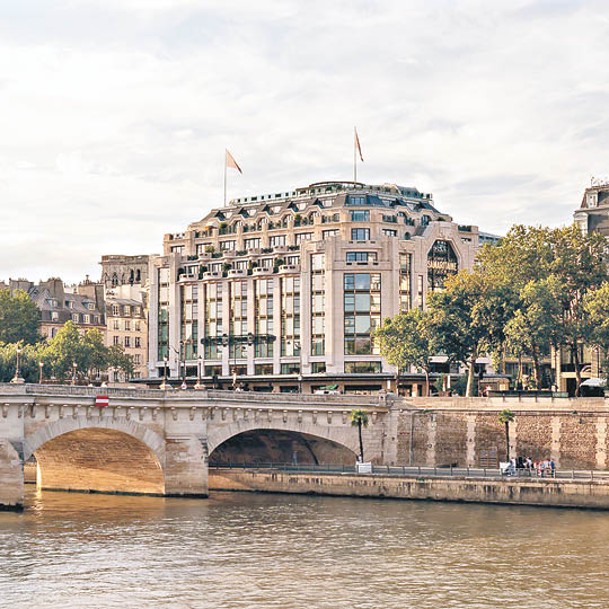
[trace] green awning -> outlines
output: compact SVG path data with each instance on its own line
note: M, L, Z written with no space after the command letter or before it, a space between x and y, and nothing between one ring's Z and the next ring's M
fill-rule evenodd
M331 384L333 385L328 385L320 388L320 389L325 390L337 390L339 386L336 384Z

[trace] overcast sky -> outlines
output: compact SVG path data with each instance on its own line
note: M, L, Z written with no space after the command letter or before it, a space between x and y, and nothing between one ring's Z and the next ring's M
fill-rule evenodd
M353 178L353 126L357 124L364 156L357 178L369 184L392 182L433 193L437 207L461 223L502 234L514 223L558 225L569 223L591 176L609 176L609 2L568 0L450 1L419 0L301 0L4 0L0 4L0 192L1 202L0 279L26 277L35 281L57 275L70 282L99 277L101 255L160 253L164 233L179 231L222 203L223 152L228 148L244 171L229 173L229 197L285 191L317 181Z

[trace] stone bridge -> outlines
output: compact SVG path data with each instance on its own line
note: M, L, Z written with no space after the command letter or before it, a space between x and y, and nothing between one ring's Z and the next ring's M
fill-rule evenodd
M336 396L297 394L266 394L249 392L178 390L102 389L69 386L0 384L0 507L19 507L24 501L24 464L34 463L41 488L177 496L207 496L209 467L228 463L252 465L262 462L326 465L353 464L359 451L358 431L351 426L349 412L355 408L367 411L370 425L362 431L366 459L380 465L497 467L508 453L542 460L552 457L559 468L609 469L609 399L595 398L574 399L545 396L472 398L397 398L390 393L371 396ZM514 421L509 427L509 443L498 415L504 408L514 412ZM110 397L108 407L96 406L96 396L102 392Z
M359 450L358 431L351 426L349 414L356 407L369 413L369 425L364 431L365 457L379 463L385 462L384 443L387 409L385 396L336 396L195 390L172 391L39 385L20 385L2 384L0 388L0 507L21 506L24 493L24 464L35 457L37 480L41 488L69 490L147 494L167 496L208 496L208 465L223 462L253 463L257 461L296 462L300 464L353 463ZM109 397L109 406L96 406L96 397L103 394Z

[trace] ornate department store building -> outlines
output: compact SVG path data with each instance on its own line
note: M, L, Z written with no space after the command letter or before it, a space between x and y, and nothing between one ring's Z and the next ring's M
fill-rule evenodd
M350 182L321 182L291 192L236 199L189 226L184 233L165 235L163 255L150 260L150 380L192 385L198 382L208 387L281 392L337 391L351 393L395 389L396 369L382 359L372 340L372 333L382 320L414 307L425 307L427 293L442 289L446 277L463 268L471 268L480 238L476 226L459 226L434 207L432 197L413 188L392 185L372 186ZM400 389L420 391L421 375L407 374L400 378Z

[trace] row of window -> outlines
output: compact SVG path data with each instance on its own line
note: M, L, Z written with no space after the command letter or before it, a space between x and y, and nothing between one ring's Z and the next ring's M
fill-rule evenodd
M101 320L100 321L100 316L96 315L92 316L88 314L84 314L72 313L71 318L74 323L78 324L82 324L86 325L91 324L99 325ZM51 321L59 321L59 315L55 312L51 312Z
M113 304L111 307L111 316L116 317L141 317L142 307L138 306L124 305Z
M341 221L340 212L320 215L314 211L307 215L297 214L293 216L287 215L277 222L264 218L253 224L243 224L239 221L229 224L223 222L217 228L219 236L236 234L240 226L243 232L270 230L289 227L291 218L295 227L313 225L318 216L322 224ZM370 222L370 210L354 210L349 213L351 222ZM361 196L350 197L349 204L354 205L365 205L365 197ZM382 221L395 223L399 220L395 214L382 214ZM203 236L212 236L216 227L211 226L201 233L197 232L196 237ZM406 222L414 224L415 219L404 212L398 212L398 216L403 216ZM421 222L429 222L429 216L425 215L421 218ZM175 246L171 249L176 249L181 246Z
M112 329L118 331L130 331L141 332L142 328L140 320L135 320L133 324L129 319L120 320L122 319L112 319Z
M118 346L122 345L126 348L135 348L137 349L142 347L141 337L132 337L128 336L122 337L122 342L120 336L113 336L113 345Z
M344 363L344 372L348 374L359 374L382 373L382 361L352 361ZM261 363L254 366L254 375L259 376L269 376L274 374L274 365L271 363ZM281 363L279 373L283 375L288 375L301 374L300 365L297 363ZM222 376L222 365L206 365L202 371L203 375L209 377ZM311 374L322 374L326 373L326 362L311 362L310 366L311 370ZM246 368L242 366L236 368L237 374L242 375L248 374Z
M351 240L366 241L371 239L371 228L351 228ZM244 239L243 244L244 250L259 249L263 247L261 238L257 237ZM276 247L288 245L286 235L278 235L269 237L268 247ZM234 251L238 249L237 240L227 240L225 241L220 241L219 246L220 251ZM303 241L313 239L313 233L297 233L295 236L295 245L299 245ZM339 229L327 229L322 231L322 239L338 236L340 233ZM383 235L393 237L398 237L398 230L385 228L381 230ZM203 244L197 244L196 249L197 254L200 255L209 250L211 246ZM170 249L174 253L184 253L184 246L175 246ZM411 238L411 233L407 231L402 237L407 240Z

